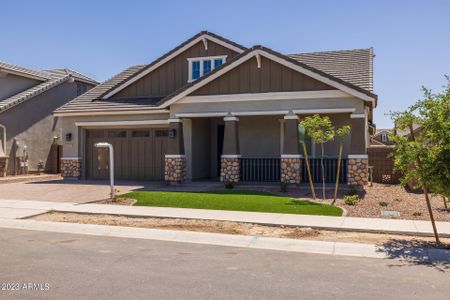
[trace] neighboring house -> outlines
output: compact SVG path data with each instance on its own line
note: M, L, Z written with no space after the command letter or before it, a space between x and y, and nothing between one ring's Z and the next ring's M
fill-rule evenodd
M63 118L64 154L62 161L63 176L86 178L107 178L109 171L105 168L107 155L93 146L98 142L110 142L115 148L115 176L120 179L163 180L174 182L215 179L226 181L279 181L297 183L305 180L303 158L299 141L298 122L306 116L314 114L328 115L336 127L348 124L353 130L344 143L344 161L341 180L350 184L365 184L367 180L369 133L374 130L373 111L377 104L377 96L372 92L373 49L364 49L284 55L262 46L246 47L204 30L149 64L132 66L55 111L54 115ZM325 145L328 180L335 177L338 140ZM308 141L307 146L311 157L317 156L320 149ZM312 170L317 178L319 169Z
M98 84L97 82L77 72L67 69L61 69L42 71L33 70L4 62L0 62L0 176L23 174L29 171L33 172L38 170L38 164L42 163L42 171L58 172L58 144L61 144L61 127L57 117L51 115L54 110Z
M371 145L392 145L394 144L393 141L389 140L389 137L393 135L393 131L390 129L377 129L375 134L372 136L371 137Z

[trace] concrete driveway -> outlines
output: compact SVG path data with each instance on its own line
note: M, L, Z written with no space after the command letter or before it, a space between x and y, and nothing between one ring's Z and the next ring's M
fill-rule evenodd
M65 180L59 180L9 183L0 184L0 202L2 199L15 200L29 200L42 201L71 202L82 203L106 199L109 195L110 189L108 181ZM120 191L120 193L124 193L133 190L144 188L145 184L141 182L118 182L117 187ZM161 185L164 183L155 183L155 185Z

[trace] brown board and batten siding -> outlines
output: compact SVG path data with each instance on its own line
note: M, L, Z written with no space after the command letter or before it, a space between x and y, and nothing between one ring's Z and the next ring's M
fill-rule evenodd
M190 95L204 95L254 93L279 92L299 91L332 90L335 88L280 64L264 57L261 57L261 68L257 68L257 62L255 58L252 58L207 84Z
M157 97L163 97L186 85L188 81L188 58L218 56L227 55L227 62L239 53L208 40L208 46L206 51L203 42L199 42L153 71L116 94L113 98L134 97L142 97L146 96Z

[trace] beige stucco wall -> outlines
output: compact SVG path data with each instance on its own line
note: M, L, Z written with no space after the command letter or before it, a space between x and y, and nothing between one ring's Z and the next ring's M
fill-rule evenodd
M7 98L32 87L42 82L42 81L37 80L11 74L7 74L3 75L0 72L0 100Z

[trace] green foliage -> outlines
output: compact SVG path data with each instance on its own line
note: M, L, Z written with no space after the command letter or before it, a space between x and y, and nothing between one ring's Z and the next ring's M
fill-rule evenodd
M342 140L344 138L348 135L349 135L351 131L351 127L347 125L344 125L336 130L336 136L340 139Z
M416 217L419 216L423 215L422 214L421 212L414 212L412 215Z
M379 204L379 206L383 207L387 207L388 205L388 203L384 201L380 201Z
M347 205L356 205L360 200L358 195L347 195L345 196L344 197L344 203Z
M328 116L321 117L320 115L316 114L317 115L307 117L299 123L305 128L307 134L317 143L322 144L327 142L333 140L335 135L335 131L331 121Z
M393 120L397 130L406 131L411 134L405 136L396 135L391 138L395 142L396 148L393 156L395 169L403 174L401 182L405 184L412 180L419 186L427 185L434 193L450 196L450 82L447 77L448 81L442 92L436 94L423 87L424 99L419 101L404 112L397 112L391 114ZM414 131L416 125L420 125L420 129Z

